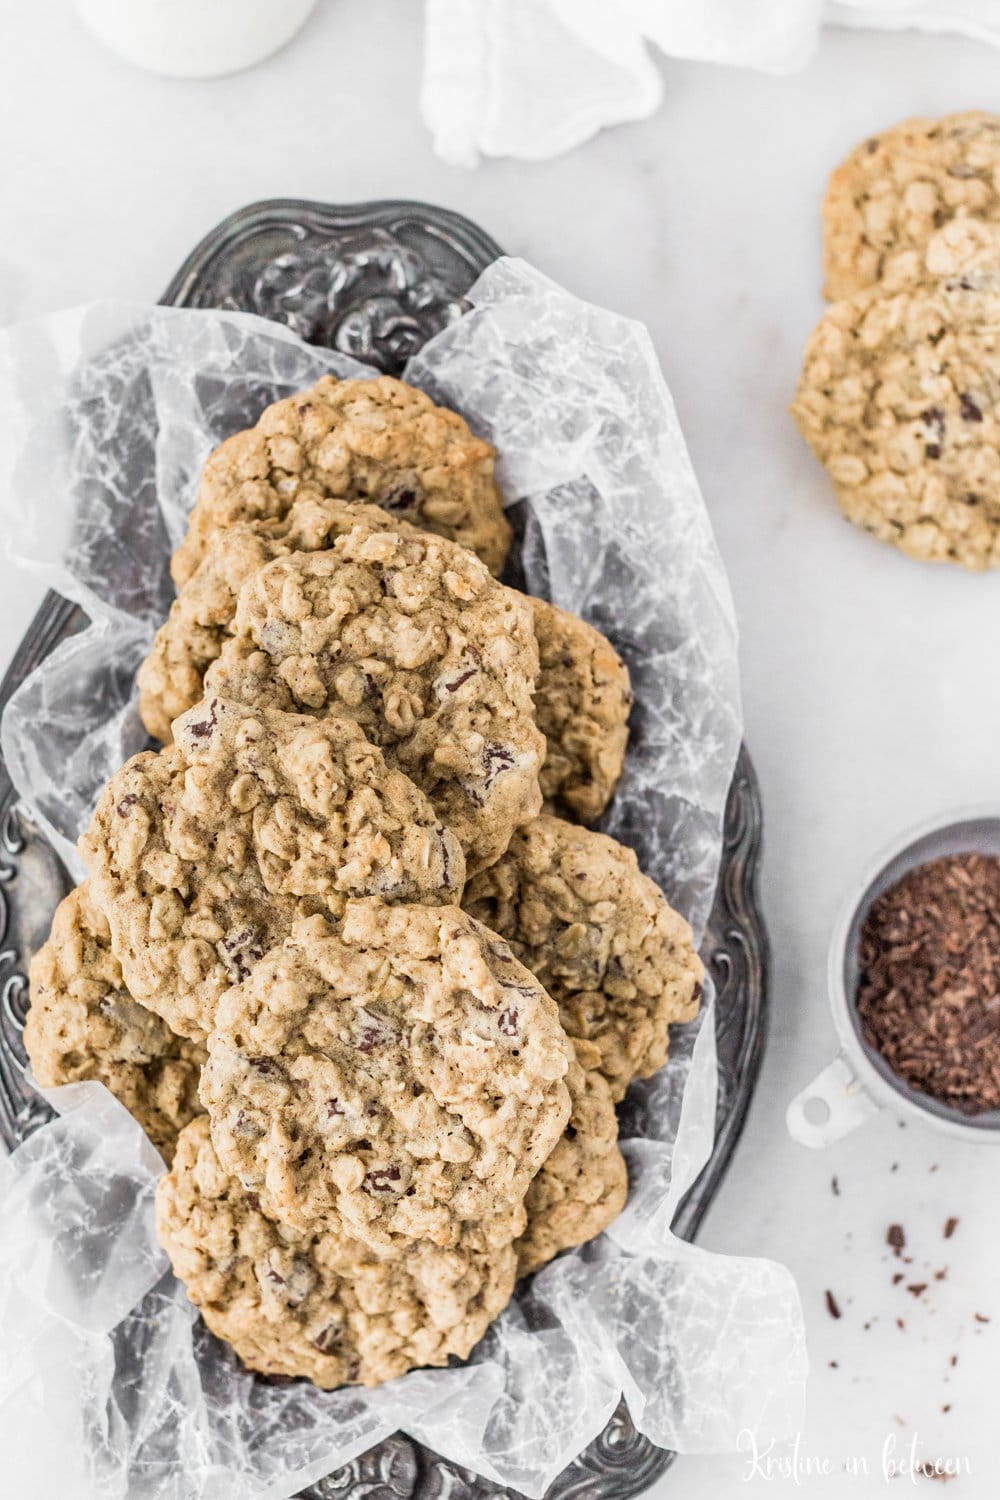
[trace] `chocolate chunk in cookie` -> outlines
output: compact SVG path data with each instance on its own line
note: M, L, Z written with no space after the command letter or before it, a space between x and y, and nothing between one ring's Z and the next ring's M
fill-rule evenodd
M396 534L358 525L326 551L279 557L254 573L240 589L235 632L205 677L206 690L243 702L355 720L386 757L425 791L440 818L458 835L471 870L483 867L502 853L514 828L537 813L542 799L537 778L545 744L536 726L532 698L539 663L530 607L524 597L497 583L473 554L437 537Z
M179 1130L202 1112L197 1090L205 1049L174 1034L159 1016L136 1001L126 988L120 966L111 951L109 926L84 885L71 892L57 907L49 938L33 958L29 972L30 1006L24 1030L25 1047L36 1079L46 1089L90 1079L102 1083L129 1110L167 1161L172 1158Z
M494 449L474 436L458 414L434 405L424 393L392 377L341 381L327 375L311 388L266 408L255 427L229 437L207 460L186 537L173 559L172 574L179 587L191 577L213 536L222 528L242 520L281 519L293 503L305 498L369 502L383 507L394 516L476 551L493 573L500 573L512 538L494 478Z
M273 1216L300 1228L321 1223L378 1247L414 1241L453 1245L466 1221L479 1222L521 1203L531 1180L555 1146L568 1120L570 1103L564 1079L572 1055L553 1002L502 941L455 908L391 907L371 900L350 903L336 934L320 917L308 920L220 1000L201 1091L221 1161Z
M464 1359L508 1301L514 1285L515 1255L510 1242L524 1214L513 1213L486 1226L465 1225L455 1243L445 1249L424 1241L383 1257L349 1238L315 1230L296 1231L265 1216L256 1198L223 1169L213 1148L206 1120L202 1117L182 1132L172 1170L160 1182L157 1194L157 1229L175 1271L212 1332L230 1344L249 1369L274 1376L305 1377L326 1390L350 1383L372 1387L416 1367L446 1364L452 1356Z
M349 720L311 718L234 704L217 697L205 700L177 721L173 746L137 756L111 779L81 846L94 898L108 919L113 947L131 993L182 1034L201 1039L211 1030L218 997L288 934L296 915L318 911L337 917L350 897L375 893L387 901L453 901L464 885L464 859L456 837L438 821L424 795L400 771L387 767L380 753Z
M647 1077L661 1067L667 1057L669 1025L690 1020L697 1012L704 975L687 922L669 906L656 884L640 871L634 852L608 837L546 815L518 830L503 858L468 883L463 907L506 940L515 954L554 997L569 1037L593 1043L600 1052L601 1069L617 1102L633 1079Z

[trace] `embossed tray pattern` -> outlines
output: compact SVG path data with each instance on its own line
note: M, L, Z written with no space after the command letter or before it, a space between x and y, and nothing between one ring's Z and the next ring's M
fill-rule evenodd
M333 347L396 374L428 337L465 312L464 295L478 275L502 251L484 232L458 214L418 203L390 202L334 207L292 199L251 205L226 219L193 251L161 299L173 305L250 311L283 322L309 341ZM717 985L718 1105L713 1155L679 1210L674 1230L692 1239L726 1171L742 1127L759 1068L767 1013L767 939L756 896L762 815L756 779L745 748L739 757L727 804L720 881L702 952ZM26 1082L22 1032L27 1005L26 964L46 936L53 909L70 884L60 861L16 802L6 769L0 759L0 1137L12 1148L50 1117L48 1108ZM301 1500L498 1500L508 1492L446 1461L402 1435L393 1436L305 1492ZM623 1402L602 1434L551 1485L548 1500L624 1500L649 1486L674 1458L636 1432ZM50 592L29 628L0 687L0 707L56 644L85 623L77 607Z

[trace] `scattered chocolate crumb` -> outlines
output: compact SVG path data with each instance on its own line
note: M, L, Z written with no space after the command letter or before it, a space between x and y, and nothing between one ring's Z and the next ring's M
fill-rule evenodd
M897 1224L892 1224L887 1228L886 1238L886 1242L893 1250L897 1257L900 1255L906 1244L905 1235L902 1225Z
M914 1467L913 1473L921 1477L936 1481L945 1482L957 1477L955 1473L939 1468L932 1460L921 1460Z
M831 1180L831 1188L834 1195L839 1197L840 1193L840 1188L838 1178L837 1176L833 1176Z
M947 1219L943 1231L943 1238L950 1239L958 1226L960 1220L956 1217L952 1216Z
M833 1293L828 1288L825 1293L825 1299L828 1312L831 1317L838 1320L842 1315L841 1310Z
M833 1369L838 1369L840 1364L835 1360L829 1360L829 1367Z
M905 1331L905 1321L901 1318L895 1318L896 1325L901 1331Z
M907 1285L907 1291L918 1299L927 1289L927 1282L913 1283Z
M958 1354L953 1354L950 1358L949 1363L951 1367L955 1367L958 1362Z
M893 1162L890 1168L890 1172L894 1173L898 1171L899 1167L899 1162Z
M856 1001L865 1040L907 1084L969 1115L1000 1107L1000 960L1000 858L970 853L944 857L913 869L874 902L865 919L860 937L860 977Z
M935 1173L938 1169L938 1164L934 1162L928 1169L929 1173Z
M983 1324L987 1324L990 1322L990 1318L977 1312L974 1315L976 1322Z
M896 1272L892 1278L892 1284L897 1285L905 1279L905 1273L901 1272Z
M947 1279L948 1267L943 1267L933 1273L935 1281L943 1281Z
M942 1405L941 1409L942 1413L946 1413L950 1412L951 1408L951 1403L947 1403Z

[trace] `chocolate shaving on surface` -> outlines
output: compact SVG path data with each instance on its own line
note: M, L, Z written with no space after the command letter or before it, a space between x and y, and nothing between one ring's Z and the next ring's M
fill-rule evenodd
M947 1219L944 1226L943 1235L945 1239L951 1238L959 1224L959 1218L952 1216Z
M888 1227L886 1235L886 1242L898 1256L905 1247L905 1234L902 1226L898 1224L893 1224Z
M939 1482L948 1482L956 1477L954 1473L935 1465L931 1460L921 1460L914 1466L914 1473L923 1478Z
M838 1320L842 1315L841 1310L834 1295L831 1290L826 1290L825 1294L825 1298L827 1309L831 1317Z
M874 902L863 923L860 940L857 1006L865 1040L907 1084L969 1115L1000 1108L1000 859L975 853L941 858L912 870Z

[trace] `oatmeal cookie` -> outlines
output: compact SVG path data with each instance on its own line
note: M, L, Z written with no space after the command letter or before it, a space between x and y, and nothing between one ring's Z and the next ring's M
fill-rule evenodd
M553 1149L568 1121L570 1102L564 1079L572 1054L552 1000L495 935L455 908L387 907L377 900L350 902L337 934L321 917L307 919L219 1003L201 1090L219 1157L271 1215L299 1228L321 1223L378 1247L419 1239L450 1246L466 1221L481 1221L522 1201L531 1180Z
M173 720L200 700L204 691L204 675L234 630L238 595L244 583L269 561L294 553L325 550L357 524L419 537L419 531L374 505L306 497L293 503L285 516L232 523L210 538L200 562L172 605L167 619L160 628L139 673L140 713L149 734L168 744Z
M514 828L536 814L542 802L537 778L545 746L535 722L532 697L539 663L530 607L524 597L497 583L474 555L438 537L396 534L360 525L338 538L331 550L278 557L250 577L239 592L235 634L227 640L205 678L206 691L244 702L353 719L393 764L425 791L442 821L458 835L471 870L486 866L503 851Z
M203 697L205 673L234 631L237 599L242 586L269 561L294 553L326 550L357 523L414 537L416 530L374 506L308 499L295 503L284 518L232 524L213 538L192 577L180 592L139 673L140 711L147 730L161 741L170 742L172 721ZM583 821L592 822L604 811L620 776L627 740L627 721L632 699L627 669L599 631L545 601L529 597L540 660L534 699L537 724L548 745L540 776L543 797L551 804L560 803Z
M57 908L48 940L32 959L29 974L30 1006L24 1030L25 1045L35 1078L46 1089L90 1079L102 1083L129 1110L168 1162L172 1158L179 1130L203 1111L196 1091L205 1049L172 1033L160 1017L134 1000L125 986L120 966L111 951L109 927L85 884L72 891Z
M307 496L374 503L430 532L434 532L476 552L494 573L500 573L512 538L494 478L494 448L472 434L464 420L454 412L434 405L424 393L386 375L372 380L339 380L326 375L313 387L266 408L255 427L233 435L211 454L204 469L187 536L173 558L172 574L179 587L193 574L213 534L236 521L282 517L293 502Z
M566 1131L531 1183L524 1202L528 1217L527 1228L517 1243L518 1275L525 1275L545 1265L561 1251L586 1243L600 1234L623 1209L627 1195L627 1167L618 1146L618 1124L610 1087L600 1072L601 1054L591 1043L578 1042L566 1079L572 1107Z
M469 883L462 907L509 942L515 956L538 978L557 1003L568 1036L595 1044L600 1054L600 1068L618 1102L633 1079L650 1076L667 1057L669 1024L691 1020L697 1012L704 975L687 922L670 907L654 882L640 871L634 852L606 836L545 814L516 832L504 857Z
M905 258L921 257L931 237L947 221L961 217L1000 221L1000 117L980 110L941 118L909 120L862 143L833 173L823 203L825 295L832 300L850 297L884 279L897 282L906 272Z
M1000 279L994 271L972 268L960 274L915 283L892 293L876 288L830 307L807 344L793 414L804 437L830 474L842 510L854 524L919 560L952 562L977 570L1000 564Z
M401 772L387 767L380 753L348 719L324 721L226 702L208 698L176 722L173 746L135 757L111 779L81 845L95 900L107 916L114 950L131 993L182 1034L202 1039L212 1028L217 998L288 934L295 915L318 911L337 916L351 895L378 894L388 901L454 901L464 882L463 854L453 834L438 822L427 800Z
M628 717L633 702L628 670L604 635L580 619L540 599L531 599L539 651L539 671L535 695L537 725L546 738L546 754L539 778L546 805L566 808L585 823L595 821L607 807L621 774L628 738Z
M465 1226L456 1244L444 1249L423 1241L384 1257L347 1238L313 1230L300 1232L272 1221L261 1212L257 1199L223 1169L214 1150L206 1119L200 1118L182 1132L172 1170L160 1182L157 1193L157 1232L177 1275L212 1332L230 1344L247 1367L269 1375L305 1377L326 1390L350 1383L373 1387L414 1367L446 1364L452 1355L464 1359L511 1297L516 1258L510 1242L516 1213L492 1240L480 1226Z

